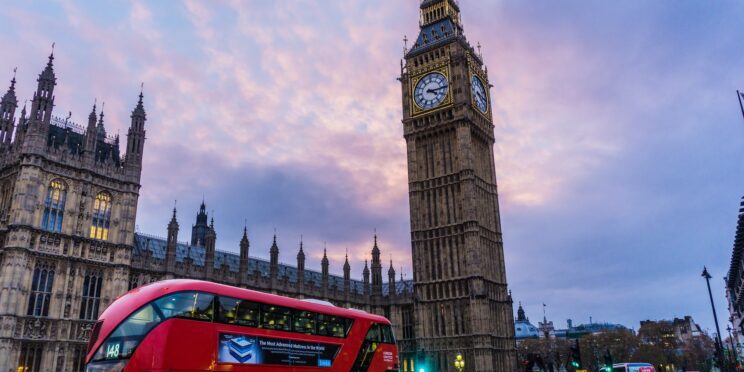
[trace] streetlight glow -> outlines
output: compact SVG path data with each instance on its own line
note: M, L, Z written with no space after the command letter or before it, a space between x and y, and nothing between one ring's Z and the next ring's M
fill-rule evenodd
M454 364L455 368L460 372L464 369L465 363L464 359L462 355L458 353L456 356L456 358Z

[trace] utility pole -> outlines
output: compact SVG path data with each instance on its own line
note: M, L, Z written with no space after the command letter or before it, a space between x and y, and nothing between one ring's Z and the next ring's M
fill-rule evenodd
M720 368L723 368L723 347L720 334L720 330L719 326L711 289L710 284L710 280L712 277L708 272L706 267L704 265L704 269L702 273L702 277L706 278L707 287L708 291L716 328L717 332L717 345L716 345L718 357L718 364Z

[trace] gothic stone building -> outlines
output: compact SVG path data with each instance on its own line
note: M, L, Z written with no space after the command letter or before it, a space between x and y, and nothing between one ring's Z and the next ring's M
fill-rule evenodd
M144 126L146 118L141 95L131 117L125 157L119 156L119 138L106 136L103 111L97 114L94 106L85 128L53 115L55 80L52 54L48 62L39 76L29 112L24 106L17 121L15 116L18 103L15 92L15 76L0 103L0 256L0 371L18 371L20 366L30 366L29 371L80 370L87 340L94 320L115 297L126 291L128 285L145 134Z
M470 45L464 34L457 0L423 0L420 5L420 32L413 46L406 52L401 74L404 137L407 145L409 194L415 302L415 338L412 345L402 342L404 370L417 360L428 365L430 370L447 370L458 353L462 353L470 371L516 371L516 360L512 301L507 288L493 149L495 138L488 74L481 55Z
M412 281L396 280L391 260L387 282L383 282L383 267L375 235L370 266L365 265L363 280L351 279L348 257L343 269L343 277L329 274L329 260L324 254L320 271L306 269L303 245L299 246L296 267L278 263L279 249L275 238L269 250L271 259L267 261L250 257L247 228L237 246L239 255L215 250L217 236L213 221L209 225L204 203L199 210L189 243L179 242L175 208L164 239L134 232L145 136L145 115L142 93L132 113L125 156L119 156L119 138L106 136L103 112L97 113L94 105L86 128L52 115L56 79L51 56L40 76L28 116L25 105L16 121L15 76L0 105L0 262L0 371L82 371L87 341L95 320L116 297L139 285L168 278L190 278L207 280L295 297L324 299L340 306L359 308L387 316L394 322L399 338L412 337ZM406 328L398 326L405 320Z

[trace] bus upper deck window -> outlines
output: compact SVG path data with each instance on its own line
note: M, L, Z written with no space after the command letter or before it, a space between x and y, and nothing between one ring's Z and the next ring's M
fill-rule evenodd
M293 331L302 333L311 334L316 334L316 313L311 312L309 311L295 310L293 316Z
M233 324L237 323L238 307L241 301L239 299L227 297L219 297L219 302L218 321L222 323Z
M290 320L290 309L278 306L266 305L261 305L261 327L267 329L282 330L289 331L291 323Z
M214 296L206 293L188 292L172 293L155 301L156 306L160 309L166 318L177 317L191 318L201 320L212 321L214 311L213 308Z

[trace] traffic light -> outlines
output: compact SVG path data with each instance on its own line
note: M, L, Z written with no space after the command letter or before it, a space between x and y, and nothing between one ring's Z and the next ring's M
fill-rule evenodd
M605 370L608 371L612 371L613 367L613 363L612 356L608 348L604 356L604 360Z
M575 369L580 369L582 368L581 359L580 347L578 339L575 341L575 345L570 348L570 354L569 361L570 366Z
M423 348L416 353L416 368L415 372L429 372L429 369L426 362L426 356Z

